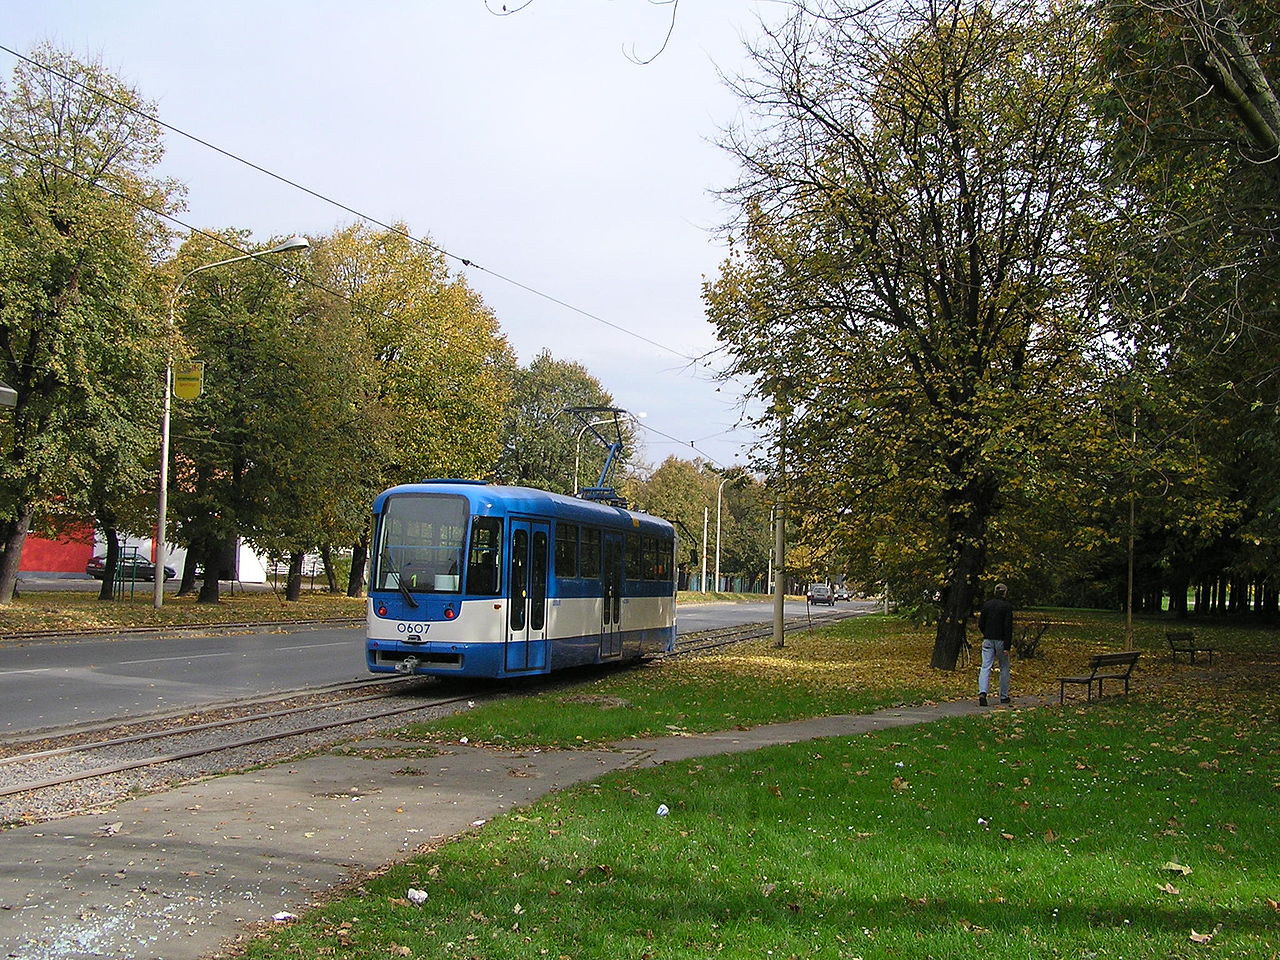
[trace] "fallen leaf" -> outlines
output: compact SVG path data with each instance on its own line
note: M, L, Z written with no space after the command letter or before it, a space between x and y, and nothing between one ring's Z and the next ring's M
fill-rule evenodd
M1172 872L1179 873L1184 876L1190 875L1193 868L1170 861L1163 864L1161 869Z
M1047 829L1044 835L1044 841L1047 843L1054 843L1058 838L1054 831L1051 829Z
M1190 934L1189 938L1192 942L1203 945L1209 943L1222 928L1222 924L1218 924L1211 932L1202 934L1198 933L1193 929Z
M1180 890L1171 884L1166 882L1165 884L1158 886L1158 889L1168 894L1175 896L1180 895Z

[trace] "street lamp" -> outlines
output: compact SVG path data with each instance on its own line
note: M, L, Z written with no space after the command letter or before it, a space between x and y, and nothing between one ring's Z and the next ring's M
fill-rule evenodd
M736 476L723 478L718 486L717 497L716 551L715 572L715 590L719 592L720 586L721 531L721 502L722 492L725 484L742 478L744 474L740 473Z
M160 460L157 503L157 529L153 605L156 610L163 606L164 575L166 555L167 496L173 371L172 355L167 356L163 397L160 444ZM257 259L264 256L297 251L310 247L306 237L296 236L266 250L246 254L202 265L184 274L170 292L169 323L171 330L176 326L176 311L179 295L187 282L196 274L206 270L250 259Z

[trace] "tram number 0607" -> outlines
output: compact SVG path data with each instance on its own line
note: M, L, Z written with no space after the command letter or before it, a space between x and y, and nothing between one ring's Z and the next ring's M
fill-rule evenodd
M404 634L410 634L423 635L427 633L430 625L425 623L402 623L397 623L397 632Z

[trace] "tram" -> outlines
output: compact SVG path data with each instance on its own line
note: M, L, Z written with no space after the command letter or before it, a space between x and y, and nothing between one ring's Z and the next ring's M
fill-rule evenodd
M533 489L462 480L433 480L393 487L376 497L366 645L368 669L374 673L501 678L542 674L569 667L634 659L673 649L675 637L674 528L667 521L606 502L570 497Z

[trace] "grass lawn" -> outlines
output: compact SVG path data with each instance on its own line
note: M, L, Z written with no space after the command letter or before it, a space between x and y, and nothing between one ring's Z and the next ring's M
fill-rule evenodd
M1130 697L1057 707L1057 674L1076 671L1091 652L1124 647L1123 628L1112 616L1054 611L1041 660L1015 663L1014 696L1051 693L1051 705L1001 711L854 738L820 741L615 774L552 796L373 876L286 927L271 930L245 947L250 957L681 958L1063 957L1070 958L1276 957L1280 948L1280 752L1277 748L1277 647L1274 633L1195 627L1221 649L1212 671L1170 664L1162 647L1165 622L1139 623L1134 641L1145 650ZM613 673L582 689L548 689L527 704L508 701L478 708L437 727L401 730L405 738L454 738L549 747L598 742L636 733L693 731L938 697L972 696L975 668L952 675L928 670L929 637L896 620L869 618L790 637L782 652L761 644L711 657ZM428 894L421 905L408 898L410 888Z

